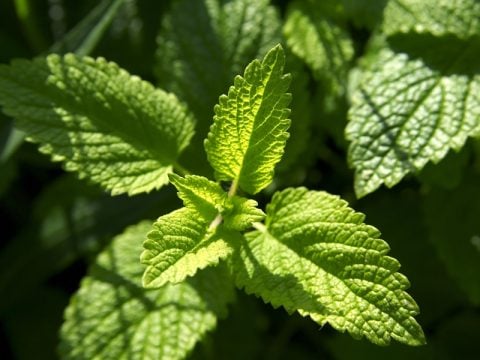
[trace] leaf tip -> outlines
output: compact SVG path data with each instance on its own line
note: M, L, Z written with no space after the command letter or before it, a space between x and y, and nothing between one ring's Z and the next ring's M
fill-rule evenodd
M168 176L169 182L176 186L180 181L181 181L182 177L175 173L169 173Z

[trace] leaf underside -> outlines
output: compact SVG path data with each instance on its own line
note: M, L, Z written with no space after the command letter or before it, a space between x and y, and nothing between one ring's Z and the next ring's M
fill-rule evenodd
M138 260L138 255L143 237L151 226L149 222L143 222L126 230L123 234L115 238L111 246L101 254L87 276L82 282L80 289L74 296L65 313L66 320L61 330L60 354L66 359L183 359L193 349L194 345L216 326L217 317L226 315L226 304L233 299L233 289L225 275L225 270L211 269L198 273L195 278L177 285L168 285L158 290L144 290L141 286L141 276L143 269Z
M413 317L418 313L418 307L405 290L409 285L408 280L398 272L400 265L396 260L385 255L389 250L388 245L380 239L378 230L363 223L364 216L347 207L346 203L335 196L322 192L309 191L303 188L285 190L276 194L267 209L266 229L247 233L231 261L237 285L259 296L276 307L283 306L288 312L297 311L304 316L310 316L313 320L322 325L328 322L338 331L347 331L357 338L364 336L376 344L387 345L391 338L410 345L424 344L423 332Z
M38 58L32 61L16 60L10 66L0 65L0 102L6 114L15 117L17 126L28 134L30 140L40 144L40 151L51 155L53 161L63 161L67 170L77 172L81 178L87 178L103 186L114 194L147 192L160 187L168 182L168 176L180 153L188 144L193 133L193 121L182 104L172 95L158 89L101 58L95 59L69 54L65 56L50 55L46 58Z

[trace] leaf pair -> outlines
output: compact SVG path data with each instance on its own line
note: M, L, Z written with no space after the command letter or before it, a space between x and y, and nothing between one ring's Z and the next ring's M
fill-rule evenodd
M172 183L176 186L186 207L159 218L154 225L154 230L150 232L144 245L145 250L141 258L142 262L148 265L143 278L143 284L147 287L159 287L168 282L176 283L181 282L188 276L194 275L196 271L210 265L217 265L220 259L224 259L231 255L233 249L227 238L235 231L245 230L254 222L262 220L264 215L262 211L256 208L257 202L236 196L229 197L218 184L199 176L189 176L182 178L175 176L171 176Z

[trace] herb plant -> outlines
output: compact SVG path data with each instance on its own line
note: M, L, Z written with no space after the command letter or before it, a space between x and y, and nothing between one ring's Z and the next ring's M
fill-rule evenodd
M274 5L267 0L175 0L157 7L162 16L152 64L158 87L101 56L90 56L115 17L128 17L129 5L141 10L143 3L118 0L101 2L75 29L65 35L44 55L0 65L0 104L6 116L15 120L6 144L22 143L22 132L39 150L83 181L66 175L47 192L38 209L69 208L65 227L78 229L65 237L56 233L59 215L46 215L42 226L53 250L61 248L74 236L74 248L55 252L48 274L58 272L55 257L89 259L89 268L66 307L57 352L63 359L164 359L241 357L282 358L282 344L267 351L260 343L250 352L248 332L261 332L255 322L245 323L242 317L262 319L256 297L275 308L283 308L297 327L330 328L367 341L355 342L345 351L344 336L315 331L312 342L324 341L320 351L306 353L285 352L284 358L312 358L323 352L332 358L347 359L357 352L375 359L393 353L435 357L441 347L441 334L425 328L434 345L412 347L426 344L425 334L416 319L420 308L406 291L410 284L377 228L366 223L365 216L335 194L335 189L370 214L391 233L417 296L427 305L427 321L460 306L462 315L473 313L472 329L478 324L480 239L476 220L478 191L478 144L466 141L479 135L478 71L474 57L478 48L480 5L476 0L313 1L297 0ZM435 287L435 296L446 299L443 305L427 303L429 283L448 272L447 285ZM231 323L245 347L236 353ZM92 234L84 224L84 216L95 224ZM407 176L400 188L379 190L381 184L391 188ZM0 289L7 289L8 277L0 278ZM346 161L356 172L351 182ZM417 270L421 259L427 270L421 274ZM40 271L36 285L48 277ZM225 340L230 351L220 350Z

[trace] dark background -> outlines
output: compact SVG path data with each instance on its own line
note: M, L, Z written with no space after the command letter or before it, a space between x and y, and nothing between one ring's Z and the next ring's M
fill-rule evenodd
M457 184L442 195L447 202L462 190L464 178L475 179L479 177L475 143L469 142L461 153L452 155L434 171L430 166L418 177L410 177L392 190L382 189L359 201L355 199L352 188L353 174L346 164L346 145L335 140L334 131L314 126L311 161L302 168L302 184L312 189L322 189L341 196L349 201L354 208L367 214L367 222L381 229L384 238L392 247L391 255L399 260L412 285L409 291L419 304L422 312L418 318L426 333L428 346L412 348L397 344L381 348L336 332L326 325L322 330L314 323L297 315L290 316L281 309L275 310L258 299L240 294L237 304L231 306L230 318L220 321L217 332L207 339L208 346L214 348L214 357L221 359L406 359L477 359L480 353L480 309L470 302L449 274L429 240L429 231L423 208L426 191L436 187L444 166L449 176L459 176ZM172 188L166 188L156 193L129 198L125 196L111 197L96 186L64 172L61 167L39 153L35 145L14 139L21 138L14 130L12 120L0 113L0 359L54 359L64 309L95 256L111 238L129 225L146 218L153 219L179 205ZM0 0L0 64L19 57L30 58L44 53L96 5L97 1L50 0L26 1L30 10L28 18L21 19L14 0ZM154 82L153 70L155 39L162 17L169 5L169 1L128 1L91 55L103 56L145 79ZM359 57L363 52L371 31L356 26L352 20L348 25ZM336 127L344 127L346 108L335 117ZM208 357L203 344L199 345L192 356L200 358ZM288 1L273 1L281 13L285 12ZM467 164L451 173L450 162ZM264 194L257 199L264 204L269 200ZM463 227L460 220L451 226ZM135 20L142 27L131 27Z

